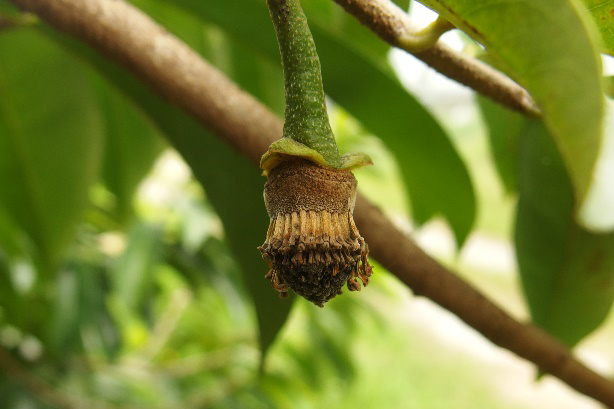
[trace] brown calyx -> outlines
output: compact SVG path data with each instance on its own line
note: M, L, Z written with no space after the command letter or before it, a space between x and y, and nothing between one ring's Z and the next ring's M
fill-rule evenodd
M320 306L341 292L342 287L346 282L349 290L360 290L359 277L365 287L368 283L372 268L367 261L368 247L354 223L353 214L356 190L356 181L350 170L336 170L323 167L301 158L289 158L278 165L270 172L265 187L265 202L270 218L270 223L265 242L259 249L271 268L266 276L281 296L287 295L288 288Z

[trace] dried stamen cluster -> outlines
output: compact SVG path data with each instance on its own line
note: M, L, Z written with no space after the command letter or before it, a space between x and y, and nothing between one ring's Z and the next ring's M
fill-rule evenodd
M343 285L347 282L348 289L353 291L361 289L358 277L364 286L368 284L372 269L367 260L368 247L354 224L353 215L356 187L356 180L350 171L329 169L303 159L290 158L277 165L270 173L265 188L265 202L271 219L265 243L259 249L271 268L267 276L275 289L285 296L289 287L300 295L320 306L341 292Z

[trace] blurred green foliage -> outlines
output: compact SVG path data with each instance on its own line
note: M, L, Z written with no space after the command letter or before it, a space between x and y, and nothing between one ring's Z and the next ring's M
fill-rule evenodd
M41 23L0 32L0 408L409 408L516 408L483 383L486 377L471 359L451 350L438 350L431 334L413 333L405 310L407 290L378 266L374 281L363 293L344 294L320 309L301 300L281 300L263 277L267 269L256 248L264 240L268 219L263 205L261 173L175 106L161 99L123 68ZM474 148L459 154L456 146L474 143L454 135L398 81L388 59L389 48L329 0L304 1L320 55L334 125L342 150L369 152L377 165L357 172L362 188L389 213L420 226L440 215L461 247L475 224L477 204L473 185L481 187L491 157L509 196L518 196L516 242L522 281L533 319L571 346L601 325L614 297L612 234L595 235L582 229L572 220L576 199L565 167L546 128L484 101L482 109L493 152L478 158ZM283 113L283 87L276 46L264 0L194 1L133 0L136 4L277 113ZM0 12L11 19L19 13L0 0ZM482 213L498 214L501 209L481 209ZM580 310L583 319L567 319ZM407 9L407 0L395 2Z

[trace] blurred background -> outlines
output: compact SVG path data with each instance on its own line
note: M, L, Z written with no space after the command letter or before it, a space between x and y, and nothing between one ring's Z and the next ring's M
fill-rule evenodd
M492 345L451 314L426 299L414 297L409 289L375 263L371 285L360 292L346 292L320 308L296 297L282 301L264 278L267 268L255 247L264 241L267 220L263 202L244 195L260 196L264 178L246 164L235 162L214 142L202 143L203 158L192 158L170 146L184 146L180 135L190 135L195 126L162 106L147 105L138 83L70 40L43 28L17 28L0 33L0 149L2 206L0 213L0 409L87 408L444 408L499 409L528 408L591 409L599 406L549 376L537 380L534 366ZM401 83L439 123L467 169L475 191L476 216L460 249L457 232L440 215L418 225L397 152L331 98L331 121L342 152L362 150L372 156L375 166L356 170L360 189L428 252L462 276L520 320L530 319L519 281L512 238L517 197L505 189L493 162L487 127L474 94L402 52L385 50L383 64L390 66ZM238 80L249 76L249 89L280 113L284 97L277 63L251 53L216 25L200 19L191 10L160 1L139 0L135 3ZM592 367L611 376L614 372L614 318L611 313L603 325L577 345L576 354ZM443 37L454 49L476 49L475 45L455 31ZM436 15L415 3L410 12L417 25L424 26ZM159 109L170 114L169 123L155 122L150 116ZM12 17L16 12L3 2L0 11ZM245 171L256 188L240 183ZM235 211L246 202L250 210ZM254 230L251 215L260 221Z

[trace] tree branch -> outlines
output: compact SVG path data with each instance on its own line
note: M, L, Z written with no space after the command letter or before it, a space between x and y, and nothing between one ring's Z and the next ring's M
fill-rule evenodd
M496 102L514 110L533 116L542 115L527 91L508 77L484 63L476 59L454 51L440 42L425 50L415 49L412 42L405 40L418 31L409 20L407 14L392 2L388 0L334 0L362 23L391 45L407 51L444 75L471 88Z
M175 103L215 132L220 137L256 164L271 142L282 135L282 122L265 107L239 88L220 72L201 59L197 54L137 9L122 1L112 0L11 0L14 4L37 15L52 26L81 39L95 49L124 64L160 94ZM359 195L354 218L369 244L373 257L410 287L417 294L428 297L453 313L494 343L534 363L542 370L559 378L578 391L614 408L614 384L577 361L566 348L540 329L517 321L467 283L426 254L410 239L401 232L376 208L363 197Z

